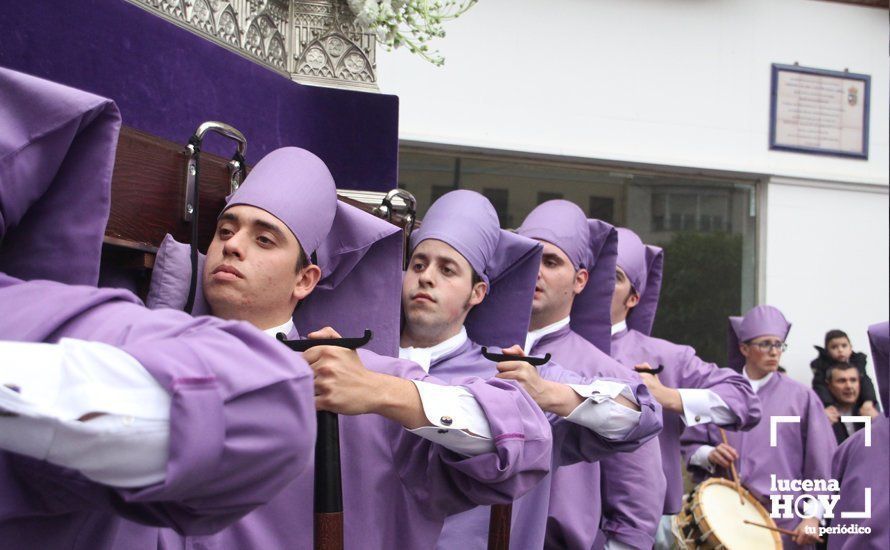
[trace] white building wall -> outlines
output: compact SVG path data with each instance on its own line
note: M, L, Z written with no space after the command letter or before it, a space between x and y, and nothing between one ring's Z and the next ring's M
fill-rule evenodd
M382 92L400 95L400 131L402 140L617 161L721 170L774 177L766 192L767 209L760 244L760 300L781 307L795 324L787 363L794 377L808 383L812 344L821 342L824 331L837 326L850 332L857 350L867 350L866 325L888 318L888 117L890 73L886 55L888 39L887 10L813 0L483 0L462 18L448 24L448 37L437 44L448 60L444 68L436 68L406 51L384 53L378 58ZM867 161L768 150L771 63L794 64L871 75L870 147ZM830 187L799 187L794 180L828 182Z
M446 65L440 69L402 49L378 58L382 91L399 95L401 139L603 159L730 170L887 185L888 115L887 10L810 0L482 0L461 18L448 24L446 39L436 44L446 57ZM872 82L870 161L863 161L768 151L770 64L795 63L806 66L871 74Z
M780 308L793 324L789 339L790 346L782 362L796 379L809 384L812 378L808 365L815 356L814 344L821 345L826 331L837 327L850 335L855 350L870 353L867 336L867 326L888 319L888 281L890 277L890 261L888 257L888 195L866 188L859 190L842 190L814 187L810 183L778 178L767 186L767 214L768 238L765 253L765 302Z

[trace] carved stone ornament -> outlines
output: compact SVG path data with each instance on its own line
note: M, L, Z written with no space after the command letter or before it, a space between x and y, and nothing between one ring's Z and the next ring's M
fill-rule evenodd
M132 3L301 83L331 87L377 91L376 62L376 36L359 25L345 0L127 0Z

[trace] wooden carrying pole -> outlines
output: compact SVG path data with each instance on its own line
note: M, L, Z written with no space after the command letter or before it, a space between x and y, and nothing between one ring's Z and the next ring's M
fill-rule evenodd
M512 509L512 504L491 505L488 544L488 550L509 550L510 540Z
M488 550L509 550L511 533L512 509L512 504L492 505L491 507L489 527ZM485 358L495 363L505 361L518 360L525 361L534 366L539 366L548 362L552 356L548 353L545 357L522 357L493 353L489 353L487 347L482 347L482 353Z

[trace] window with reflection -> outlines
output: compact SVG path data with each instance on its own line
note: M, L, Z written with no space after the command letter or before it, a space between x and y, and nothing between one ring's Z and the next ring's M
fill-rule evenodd
M464 153L412 146L401 148L399 185L416 196L421 218L433 200L453 189L473 189L485 195L493 204L504 228L515 228L534 207L547 200L564 199L574 202L591 217L635 230L645 242L665 248L665 272L659 309L654 329L655 336L694 346L702 358L724 365L726 356L726 318L756 305L756 180L683 175L669 169L640 171L630 167L606 167L550 160L522 159L507 155Z

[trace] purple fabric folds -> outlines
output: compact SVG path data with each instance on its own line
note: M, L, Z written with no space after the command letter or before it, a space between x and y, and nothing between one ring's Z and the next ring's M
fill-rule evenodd
M693 348L672 343L665 340L651 337L634 330L626 330L613 335L612 356L629 369L640 363L647 362L654 367L661 365L665 367L659 378L663 385L673 388L706 388L716 393L737 417L736 421L726 428L738 430L749 430L761 421L761 405L749 383L738 373L704 361L697 357ZM683 489L679 448L681 435L684 431L685 424L679 413L663 410L664 429L659 435L664 472L667 483L663 512L667 514L677 513L680 508Z
M871 325L868 329L868 333L872 354L874 368L882 407L885 415L890 415L890 358L887 357L890 355L890 323L884 322Z
M97 285L102 242L110 206L110 186L120 122L119 110L111 100L0 67L0 242L0 271L25 280L45 279L74 284Z
M274 497L311 464L315 435L315 414L311 371L301 357L246 323L226 321L207 317L193 318L179 311L147 311L135 296L126 291L66 285L48 281L23 282L0 273L0 335L5 340L54 343L65 337L108 343L130 354L171 394L169 461L163 483L135 490L117 490L89 481L78 473L0 451L0 538L5 546L16 548L68 548L85 549L155 547L158 529L148 526L167 526L183 533L199 534L217 531Z

